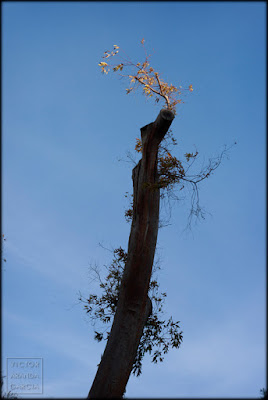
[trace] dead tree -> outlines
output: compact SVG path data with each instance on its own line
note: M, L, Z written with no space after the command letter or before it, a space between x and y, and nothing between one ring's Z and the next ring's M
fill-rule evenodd
M155 121L141 128L142 152L142 158L132 171L133 187L133 215L128 247L127 260L121 284L117 308L108 341L91 388L89 392L88 398L121 398L124 393L133 365L138 347L146 321L151 312L151 301L148 296L148 291L157 241L159 220L160 189L157 184L158 180L157 162L159 146L170 126L174 117L174 113L167 109L162 109Z

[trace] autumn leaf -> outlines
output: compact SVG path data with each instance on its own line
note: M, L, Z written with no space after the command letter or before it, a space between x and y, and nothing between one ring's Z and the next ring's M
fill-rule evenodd
M136 144L135 149L137 152L141 152L142 150L142 143L140 139L138 138L136 138Z

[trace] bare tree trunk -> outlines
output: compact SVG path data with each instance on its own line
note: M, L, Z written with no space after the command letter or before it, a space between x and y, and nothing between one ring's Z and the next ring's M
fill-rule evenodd
M157 165L158 147L171 125L174 115L172 111L162 109L154 122L141 128L142 150L142 158L133 170L132 175L134 191L133 202L133 217L128 246L128 256L122 280L117 308L110 334L107 344L89 394L87 398L121 398L124 393L133 365L145 323L150 313L151 307L151 302L148 296L148 291L158 234L160 192L156 184L158 180L157 171Z

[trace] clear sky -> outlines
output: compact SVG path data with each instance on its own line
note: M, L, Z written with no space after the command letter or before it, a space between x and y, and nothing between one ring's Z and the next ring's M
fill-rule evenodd
M165 79L176 85L193 85L194 91L186 96L172 125L173 133L178 142L177 154L198 150L202 161L220 153L224 146L237 142L214 175L200 186L200 203L208 213L205 221L194 223L190 232L185 232L190 204L190 194L185 191L186 199L174 205L170 225L159 230L157 256L161 258L161 271L158 276L162 291L167 291L166 314L181 322L184 338L180 349L170 351L162 364L152 365L149 356L145 356L142 375L138 378L131 376L126 390L126 397L258 397L260 389L265 387L265 287L265 236L266 60L266 3L259 2L2 2L2 201L3 231L6 237L4 255L7 260L2 273L2 366L6 376L6 357L43 357L43 397L86 397L96 372L105 344L94 342L93 329L78 299L79 290L85 295L96 292L97 286L90 282L89 265L96 263L101 267L111 261L112 254L100 247L99 243L108 248L127 247L130 225L125 222L124 212L128 205L124 193L132 191L131 173L133 165L117 159L127 159L126 153L133 150L141 127L154 121L161 107L140 94L125 94L126 84L114 74L102 75L98 66L102 54L116 44L137 62L144 56L139 41L144 38L148 51L152 53L151 64Z

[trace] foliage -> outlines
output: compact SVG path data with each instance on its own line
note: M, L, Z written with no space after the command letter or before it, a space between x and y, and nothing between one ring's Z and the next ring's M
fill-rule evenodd
M151 356L153 363L162 362L166 353L168 352L170 347L178 349L182 341L182 333L179 326L179 321L174 322L171 316L167 321L160 319L162 313L163 305L166 293L159 293L159 284L155 278L151 278L148 293L151 299L153 306L152 314L147 319L139 345L133 366L132 373L137 376L141 375L143 357L148 352ZM99 286L103 291L101 296L91 294L86 300L81 294L79 300L85 304L84 307L94 325L98 321L108 325L106 329L96 330L94 338L99 342L103 340L107 340L109 336L112 319L116 311L121 281L127 258L127 253L120 247L113 251L114 257L112 262L108 268L107 266L108 274L103 282L97 269L93 269L99 282ZM154 264L154 272L160 267Z
M190 227L192 218L194 216L204 218L205 211L200 207L199 198L198 184L211 176L221 163L224 157L227 156L229 151L233 145L229 146L230 147L225 146L221 153L216 157L209 159L207 165L202 167L197 171L192 171L195 163L199 158L199 153L197 150L193 152L186 152L180 160L175 156L171 154L172 152L171 147L177 146L177 142L173 135L171 128L159 146L158 161L158 179L156 184L150 186L151 189L158 188L160 189L160 197L163 199L172 198L179 201L179 197L175 194L175 190L182 191L185 187L190 185L192 187L191 206L189 216L188 227ZM125 212L125 217L127 222L131 222L133 213L133 199L131 199L130 206ZM136 138L135 152L142 153L142 144L141 139ZM128 192L125 197L129 197Z
M138 88L141 88L144 95L150 98L153 97L158 104L159 100L164 100L166 108L171 110L176 114L176 104L183 103L179 96L181 96L183 91L187 90L191 92L193 89L192 85L189 85L188 89L185 89L181 86L177 87L162 80L159 73L151 66L149 60L152 55L148 55L144 45L144 39L140 40L145 53L145 60L142 62L133 62L126 54L126 58L120 58L121 62L114 64L110 63L111 58L118 55L120 46L114 45L112 51L105 51L102 58L106 60L99 63L101 70L104 74L108 74L111 69L115 72L121 72L126 69L133 71L131 74L118 74L122 77L130 79L130 84L126 91L126 95Z

